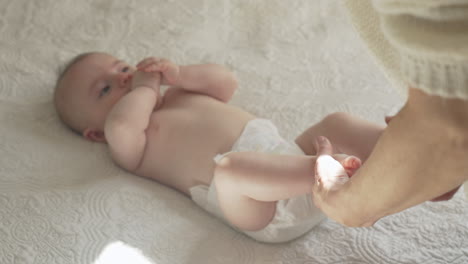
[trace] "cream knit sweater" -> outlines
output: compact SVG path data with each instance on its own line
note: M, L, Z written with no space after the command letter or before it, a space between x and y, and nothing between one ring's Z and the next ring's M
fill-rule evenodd
M394 85L398 87L403 96L406 96L408 87L419 88L429 93L446 97L468 99L468 0L345 0L345 5L348 9L351 20L357 31L365 42L376 59L378 64ZM468 199L468 181L465 185L465 193Z

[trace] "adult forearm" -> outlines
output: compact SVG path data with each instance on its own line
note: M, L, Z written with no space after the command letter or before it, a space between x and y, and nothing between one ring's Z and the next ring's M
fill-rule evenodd
M411 89L407 105L392 120L388 127L380 138L371 155L362 167L341 190L337 192L332 202L327 205L331 217L347 226L362 226L374 222L384 216L395 213L444 194L462 184L468 177L468 125L468 102L460 100L449 100L434 96L430 96L416 89Z

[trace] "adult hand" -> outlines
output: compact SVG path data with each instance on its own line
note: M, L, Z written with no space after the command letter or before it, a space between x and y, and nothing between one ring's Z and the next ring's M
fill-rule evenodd
M342 178L343 170L339 170L337 164L343 164L343 160L340 160L340 154L333 154L333 147L330 142L326 137L321 136L321 137L316 138L316 148L318 157L315 164L315 174L316 182L312 188L312 195L314 203L324 213L330 218L342 224L350 226L355 226L347 223L342 220L343 219L340 208L345 208L349 207L341 203L342 198L338 197L341 188L347 183L349 179L343 180L336 184L331 188L323 182L329 181L328 179L337 177ZM349 174L350 178L357 171L362 164L359 159L359 166ZM360 226L370 226L376 221L370 221L365 223L360 223ZM336 159L334 164L330 159Z
M362 164L358 158L351 156L344 160L342 154L333 154L333 147L330 142L326 137L321 136L316 139L317 158L315 168L316 169L315 176L316 182L313 188L312 196L314 204L320 209L329 217L335 220L340 219L340 217L337 213L336 206L338 202L337 195L341 187L348 182L349 178L357 171ZM345 169L350 162L355 164L353 170ZM373 222L361 225L364 226L369 226L373 224Z
M321 151L317 153L317 157L315 169L316 170L315 175L316 185L326 191L338 190L342 185L346 183L353 174L358 170L362 163L360 159L354 156L350 156L345 154L333 154L333 148L331 144L327 143L328 139L324 137L320 137L316 140L324 142L323 143L319 143L320 147L317 145L316 149Z
M316 163L316 171L315 175L316 179L316 184L314 187L314 201L317 207L323 207L325 203L333 203L333 192L338 190L342 185L346 183L353 174L358 170L361 165L361 163L359 159L355 157L342 154L336 154L332 155L333 151L333 147L328 139L324 137L320 137L317 141L316 147L318 156ZM431 200L433 202L446 201L451 199L459 189L461 185L452 190ZM386 117L387 125L393 117Z
M438 200L449 198L451 193L456 188L468 180L468 144L467 127L468 117L468 104L465 100L444 98L427 94L420 90L411 88L406 103L381 134L370 155L366 161L350 180L337 190L328 191L314 185L312 189L315 204L330 218L346 226L362 227L371 225L383 217L402 211L426 201L434 199ZM326 141L317 148L317 153L322 155L324 146L332 144ZM320 164L315 165L320 169Z

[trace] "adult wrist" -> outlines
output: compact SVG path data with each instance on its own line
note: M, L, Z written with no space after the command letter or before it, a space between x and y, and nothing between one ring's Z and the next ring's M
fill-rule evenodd
M434 129L449 129L454 130L451 132L459 132L460 136L466 136L468 139L468 100L460 99L445 98L437 95L431 95L419 89L414 88L410 88L407 102L399 114L400 115L413 119L413 122L423 122L434 125Z

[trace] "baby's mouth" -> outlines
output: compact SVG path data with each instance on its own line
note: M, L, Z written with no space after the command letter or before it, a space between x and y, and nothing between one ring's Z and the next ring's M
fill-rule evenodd
M128 75L124 78L124 86L123 86L127 91L127 93L131 91L132 84L131 80L132 82L132 75L130 74Z

